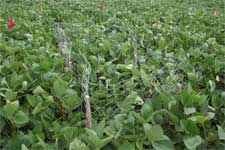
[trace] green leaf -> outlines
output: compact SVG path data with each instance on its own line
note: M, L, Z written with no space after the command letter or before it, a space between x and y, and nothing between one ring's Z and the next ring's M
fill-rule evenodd
M207 114L208 120L210 120L214 118L215 117L215 113L209 112Z
M69 145L69 150L88 150L88 147L78 139L76 137Z
M97 135L98 134L94 131L90 129L86 128L87 138L86 139L92 146L93 147L97 149L97 148L101 146L101 141Z
M196 112L196 111L195 107L185 107L184 110L185 114L188 115L189 115Z
M34 94L38 95L46 93L46 92L41 86L37 86L33 91Z
M100 146L98 146L99 149L103 148L103 147L113 140L113 135L110 136L103 139L101 139L101 142Z
M25 125L29 122L29 118L27 114L26 114L22 111L18 111L15 115L13 119L13 120L15 123L17 127L21 127Z
M110 142L111 140L112 142L113 136L110 136L103 139L101 139L98 137L96 132L90 129L86 128L86 132L88 136L87 139L90 143L95 149L100 149Z
M31 135L25 134L21 131L19 130L13 135L12 136L12 137L8 139L6 143L7 145L7 149L14 150L21 150L22 147L25 147L21 145L25 144L23 145L31 145L32 141L33 141L33 137Z
M60 132L66 140L68 142L72 140L75 132L76 132L77 128L75 127L66 126L62 128L61 127Z
M27 81L23 81L22 85L22 89L25 90L26 90L28 86L28 82Z
M139 105L143 105L144 103L143 99L139 96L137 96L134 102L134 104Z
M210 90L212 92L215 90L216 86L215 82L211 80L209 80Z
M187 148L191 150L195 149L203 142L202 138L198 135L197 135L193 137L184 137L184 143Z
M196 123L191 120L181 120L180 122L181 126L185 131L185 132L189 134L194 135L198 134L198 129Z
M167 140L162 140L160 141L156 141L152 143L152 145L155 149L156 150L175 150L174 145L172 142L173 141Z
M40 86L37 86L33 91L34 94L38 95L46 93L44 89Z
M63 102L63 107L64 107L69 110L71 110L75 109L81 105L82 104L82 100L78 95L76 92L74 92L68 96Z
M224 100L217 95L219 94L214 94L213 96L212 94L212 99L211 99L213 107L215 108L219 108L223 106L224 104Z
M144 130L146 135L149 140L150 141L152 142L162 140L163 138L163 134L164 136L163 130L160 125L155 125L151 127L149 124L144 124Z
M222 92L221 95L221 97L224 101L225 99L225 92Z
M142 139L138 138L136 142L136 144L137 150L143 150L144 140L145 139Z
M159 47L161 48L165 47L166 43L166 40L163 36L158 42Z
M11 101L15 99L17 95L17 92L14 92L10 90L6 92L5 95L6 99L10 100Z
M102 137L104 133L105 125L105 120L101 120L103 121L99 122L95 129L94 129L99 137Z
M225 132L223 128L221 126L217 125L218 131L218 136L220 140L225 140Z
M36 107L38 104L42 102L42 98L39 96L26 95L26 98L28 102L32 107Z
M128 72L133 71L131 70L135 67L134 66L133 64L127 64L129 65L123 64L117 64L116 69L120 70L124 72Z
M3 119L4 118L0 116L0 134L4 128L6 124L5 120Z
M34 115L38 114L38 113L43 111L44 109L45 111L45 107L41 105L43 104L41 103L40 103L33 109L32 114Z
M22 144L21 149L22 150L30 150L25 146L27 145Z
M197 123L203 124L207 119L208 121L208 117L206 116L201 115L197 115L195 116L189 117L188 119L193 121Z
M186 107L192 107L194 103L193 102L193 98L191 93L193 92L189 92L190 88L189 91L187 88L181 92L180 97L181 95L181 100L182 104Z
M122 144L118 146L120 147L117 148L117 150L135 150L135 145L134 144L127 141Z
M121 106L122 110L125 111L129 111L131 107L131 103L132 105L136 100L138 96L137 92L132 91L125 99L122 103Z
M179 120L178 116L173 113L168 111L167 113L170 120L171 120L171 124L175 124L175 125L179 124Z
M7 119L11 119L13 116L15 112L16 112L19 107L19 102L18 101L10 102L9 101L4 105L3 109L4 113L4 115Z
M59 97L63 96L65 93L68 87L68 83L60 78L54 82L53 87L54 94Z
M130 47L129 47L128 43L121 43L120 48L123 55L125 55L127 51L128 51Z
M142 106L141 110L141 114L146 121L149 122L151 119L153 111L154 111L153 108L151 101L148 102L147 102Z

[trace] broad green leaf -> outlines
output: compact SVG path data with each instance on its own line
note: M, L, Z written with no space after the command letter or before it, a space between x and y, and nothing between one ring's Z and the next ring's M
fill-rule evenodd
M217 125L218 131L218 136L220 140L225 140L225 131L221 126Z
M94 145L92 146L96 148L94 149L100 149L110 142L111 140L112 142L113 136L114 135L101 139L98 137L96 132L90 129L87 129L86 127L86 132L88 136L87 139L90 143L90 144Z
M22 111L18 111L15 115L13 119L13 120L15 123L17 127L21 127L28 123L29 122L29 118L27 114L26 114Z
M125 55L127 51L128 51L130 47L129 47L128 43L121 43L120 48L123 55Z
M187 72L189 80L193 81L194 82L198 81L198 74L195 72L189 72L188 74Z
M186 89L182 91L180 95L181 96L181 100L182 104L186 107L192 107L194 103L193 104L193 100L192 93L187 91L190 91Z
M119 150L135 150L135 145L134 144L127 141L122 144L118 146L120 147L116 148Z
M168 111L167 113L170 120L171 120L171 124L176 124L174 125L179 124L179 120L178 116L177 116L173 113Z
M225 92L222 92L221 95L221 97L224 101L225 99Z
M77 129L76 127L64 126L65 127L61 128L60 132L63 136L67 142L71 141L73 137L75 132Z
M4 113L4 115L7 119L11 119L16 111L18 110L19 106L19 102L17 101L9 102L9 101L4 105L3 109Z
M146 121L140 114L133 111L132 112L133 116L136 118L137 122L139 122L141 124L145 123Z
M207 114L208 120L210 120L214 118L215 117L215 113L209 112Z
M98 146L99 149L103 148L103 147L113 140L114 136L112 134L111 136L101 139L101 143L100 146Z
M98 136L101 137L103 136L104 132L105 125L106 121L104 120L103 120L99 122L96 127L95 130Z
M197 123L203 124L207 119L208 121L208 117L206 116L201 115L197 115L195 116L189 117L188 119L193 121Z
M76 92L74 92L68 96L63 102L63 105L66 109L71 110L75 109L81 105L82 104L82 100L78 95Z
M134 65L132 64L127 65L125 64L117 64L116 67L116 69L120 70L124 72L128 72L132 71L132 70L134 67Z
M142 106L141 110L141 114L146 121L149 122L151 120L152 114L154 110L153 109L152 104L149 100L149 102L147 102Z
M26 90L28 86L28 82L27 81L23 81L22 85L22 89L25 90Z
M137 150L143 150L144 140L139 138L138 140L137 138L136 144Z
M69 150L88 150L88 147L78 139L76 137L69 145Z
M152 143L152 147L153 146L155 150L175 150L174 146L172 141L168 140L159 140L161 141L156 141Z
M185 107L184 110L185 114L188 115L189 115L196 112L196 111L195 107Z
M152 142L162 140L163 136L164 135L163 130L160 125L157 125L151 126L148 124L144 124L144 128L145 132L146 135L149 140L150 141Z
M187 137L189 136L185 137L184 138L184 143L187 148L191 150L195 149L203 142L202 138L198 135L197 135L193 137Z
M141 78L143 82L143 84L146 86L144 87L149 87L150 85L150 79L146 72L144 71L146 70L141 69L140 72Z
M21 149L22 150L30 150L25 146L27 145L22 144Z
M6 124L6 122L0 115L0 134L4 128Z
M10 90L6 92L5 95L6 99L10 100L11 101L15 99L17 95L17 92L14 92Z
M43 140L43 139L38 136L37 136L39 143L38 141L37 145L42 147L43 150L48 150L47 147L48 146Z
M223 106L224 104L224 100L221 98L216 94L214 94L213 96L212 94L212 99L211 99L213 107L215 108L219 108Z
M210 90L212 92L215 90L216 86L215 82L211 80L209 80Z
M52 103L54 103L54 99L53 96L47 96L45 97L47 102Z
M166 43L166 40L163 36L158 42L159 47L161 48L165 47Z
M28 102L32 107L36 107L39 103L42 103L42 98L39 96L26 95L26 98Z
M139 105L143 105L144 103L143 99L139 96L137 96L134 102L134 104Z
M137 92L132 91L125 99L122 103L121 106L121 107L123 110L124 111L129 111L130 107L131 109L131 104L133 104L136 100L138 96Z
M45 110L45 107L41 104L43 103L40 103L33 109L32 114L35 115Z
M132 73L133 77L137 77L137 79L140 75L140 73L137 67L133 67L132 69Z
M97 148L101 146L101 141L99 137L98 137L96 132L90 129L86 128L87 137L86 140L88 140L88 141L93 147L97 149Z
M191 135L195 135L198 134L198 130L197 126L195 122L191 120L181 120L180 122L181 126L185 131L187 133Z
M15 133L12 137L8 139L6 143L7 145L7 149L14 150L21 150L23 144L26 145L31 145L32 141L33 141L33 137L29 134L24 134L22 131L18 130L17 133Z
M41 86L37 86L33 91L34 94L38 95L46 93L46 92Z
M59 97L63 96L65 93L68 87L68 83L60 78L54 82L53 87L54 94Z

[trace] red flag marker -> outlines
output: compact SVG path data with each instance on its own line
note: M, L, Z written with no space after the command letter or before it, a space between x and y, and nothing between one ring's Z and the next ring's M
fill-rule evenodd
M12 29L14 27L14 23L12 18L11 16L8 22L8 29Z
M104 11L104 5L102 3L99 7L100 12L101 11Z

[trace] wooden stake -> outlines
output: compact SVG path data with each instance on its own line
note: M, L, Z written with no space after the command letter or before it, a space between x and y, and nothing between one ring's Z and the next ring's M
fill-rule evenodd
M85 102L86 114L87 124L87 128L92 128L92 116L91 109L90 100L90 96L86 95L85 94L84 100L85 98Z
M73 74L72 61L69 61L69 69L71 78L73 78Z

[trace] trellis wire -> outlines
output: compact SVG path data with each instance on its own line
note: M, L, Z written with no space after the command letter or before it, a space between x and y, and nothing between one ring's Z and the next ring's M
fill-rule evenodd
M56 35L58 46L62 53L64 57L65 62L65 66L67 66L69 68L71 76L72 78L72 66L71 55L72 43L70 39L70 38L67 37L65 33L60 24L57 23L56 26Z
M129 28L130 33L132 37L131 36L132 41L131 39L132 43L133 50L134 56L134 61L135 65L138 65L139 57L138 59L137 48L138 50L137 44L137 40L136 35L133 30L132 30Z

